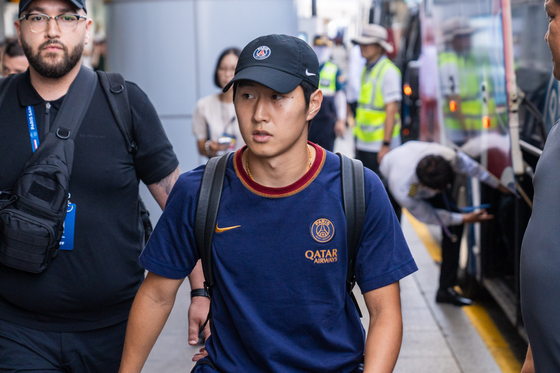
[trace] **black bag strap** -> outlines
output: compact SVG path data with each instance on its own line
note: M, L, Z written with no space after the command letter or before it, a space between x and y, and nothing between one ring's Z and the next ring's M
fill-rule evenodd
M85 116L97 85L97 81L95 73L90 69L82 65L80 71L70 86L67 94L63 101L60 109L52 126L51 132L56 133L57 137L61 139L75 138Z
M205 279L205 287L208 293L211 297L211 289L214 284L214 280L212 268L212 243L214 228L216 224L228 160L232 152L218 157L211 158L207 163L202 178L197 205L195 219L195 238L199 254L202 261L203 271Z
M362 314L356 299L352 291L355 284L355 264L357 256L358 246L365 217L365 190L364 171L362 162L358 160L349 158L340 153L337 153L340 158L341 164L342 195L343 199L343 206L347 222L347 239L348 261L347 275L346 282L347 290L358 311L361 318Z
M132 117L128 95L124 78L121 74L115 73L110 73L98 70L97 73L112 112L120 131L125 140L128 152L133 155L137 152L138 148L137 143L133 135L134 134Z

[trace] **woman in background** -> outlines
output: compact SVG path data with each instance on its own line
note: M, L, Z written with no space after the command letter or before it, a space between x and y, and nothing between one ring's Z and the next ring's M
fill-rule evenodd
M226 93L222 92L202 98L197 103L193 118L193 132L197 140L197 146L200 154L209 158L222 154L229 150L236 150L245 145L241 137L233 103L233 89L229 89ZM216 66L214 77L214 84L222 90L233 77L240 52L239 48L228 48L221 53Z

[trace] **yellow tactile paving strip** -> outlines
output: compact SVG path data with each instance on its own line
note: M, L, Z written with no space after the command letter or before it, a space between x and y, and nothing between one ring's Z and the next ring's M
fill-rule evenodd
M476 304L472 306L462 308L465 313L477 331L503 373L519 373L521 369L521 364L515 356L507 343L486 311L482 306ZM434 261L441 262L441 247L435 240L425 225L417 220L407 211L403 208L403 214L405 214L415 231L423 242Z

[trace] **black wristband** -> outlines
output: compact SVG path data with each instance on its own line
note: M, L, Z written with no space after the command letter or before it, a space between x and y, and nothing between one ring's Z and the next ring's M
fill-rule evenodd
M194 297L200 296L209 298L210 300L210 297L207 291L203 288L198 288L200 289L195 289L191 290L191 299Z
M383 146L390 146L390 142L384 141L383 140L383 144L382 142Z

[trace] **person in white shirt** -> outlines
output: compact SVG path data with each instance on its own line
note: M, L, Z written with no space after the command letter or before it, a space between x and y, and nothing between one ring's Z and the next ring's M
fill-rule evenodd
M510 193L509 189L502 185L499 180L465 153L437 143L410 141L386 153L380 164L380 172L385 178L389 191L400 206L406 208L415 218L424 223L442 226L442 259L439 289L436 298L437 303L448 303L460 306L473 304L471 300L461 296L453 289L457 284L457 273L459 257L460 241L464 223L477 223L494 218L483 209L467 213L461 213L453 203L450 194L456 173L464 174L473 177L504 193Z
M192 129L197 141L197 145L200 155L210 158L219 155L228 150L235 150L239 149L245 145L240 133L233 103L233 93L231 89L226 92L222 92L202 98L197 103L195 111L193 115L193 122ZM214 76L214 82L217 87L221 89L233 78L238 59L241 51L237 48L228 48L222 52L218 59Z

